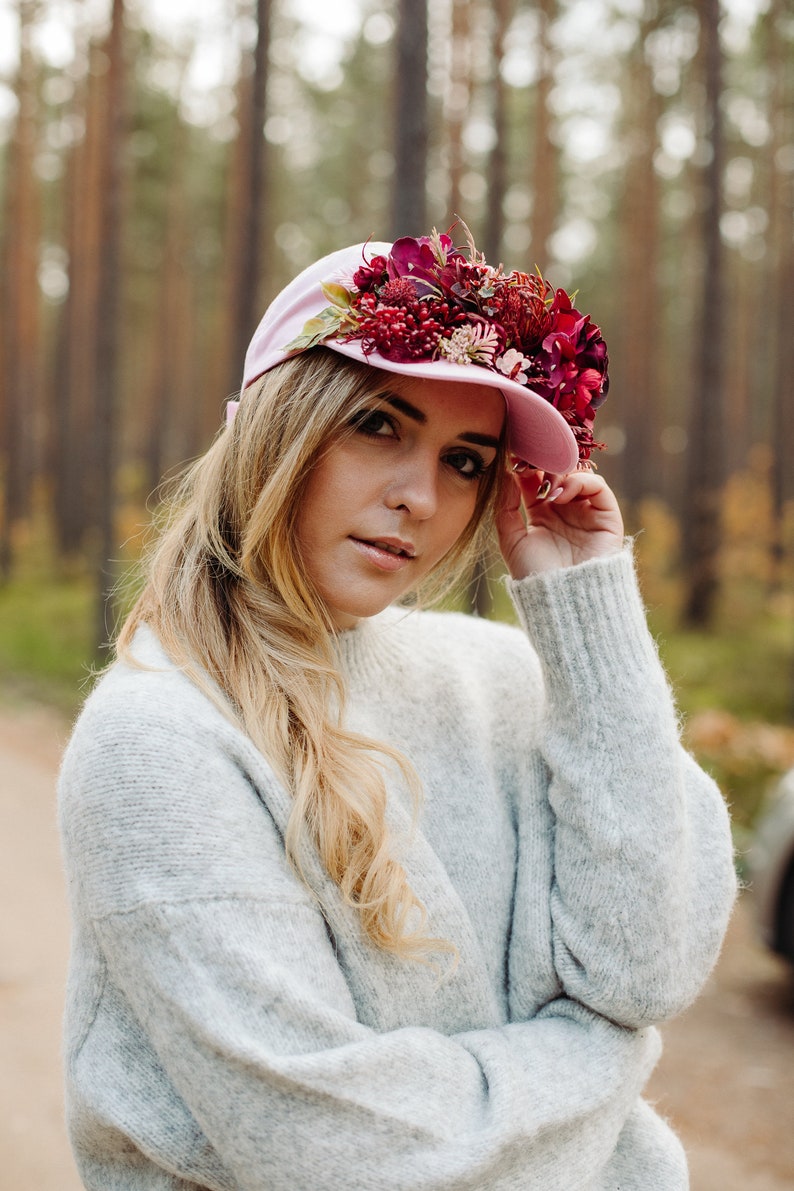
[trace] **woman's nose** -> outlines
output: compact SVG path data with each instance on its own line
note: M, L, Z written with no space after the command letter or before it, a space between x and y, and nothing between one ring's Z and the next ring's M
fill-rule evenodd
M396 472L386 492L386 503L389 508L404 510L417 519L426 519L435 513L438 503L437 483L438 479L436 461L419 458L409 461L403 461Z

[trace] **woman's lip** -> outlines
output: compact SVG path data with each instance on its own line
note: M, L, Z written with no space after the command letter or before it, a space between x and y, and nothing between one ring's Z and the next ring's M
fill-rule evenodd
M384 538L372 540L361 539L351 535L350 539L362 554L379 569L386 571L398 571L414 560L413 547L394 539ZM386 547L398 548L402 553L395 553Z

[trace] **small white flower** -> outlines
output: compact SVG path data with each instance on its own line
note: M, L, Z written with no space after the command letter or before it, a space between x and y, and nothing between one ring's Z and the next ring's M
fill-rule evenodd
M531 366L531 360L516 349L511 348L496 359L495 364L498 370L518 384L526 385L529 381L525 371Z
M440 354L453 363L467 365L475 362L492 366L494 353L499 343L498 333L493 329L480 323L457 328L448 339L442 339L439 344Z

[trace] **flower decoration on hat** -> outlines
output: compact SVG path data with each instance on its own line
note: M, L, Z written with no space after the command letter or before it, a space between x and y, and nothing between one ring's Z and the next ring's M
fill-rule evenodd
M306 323L300 335L283 348L288 352L302 351L331 339L360 342L363 352L402 363L438 360L487 368L535 392L555 406L569 424L577 441L581 465L586 465L594 448L602 446L593 439L594 414L608 393L608 351L598 326L573 306L575 296L554 288L538 272L531 274L488 265L467 231L467 253L455 247L449 235L433 231L430 236L398 238L388 255L365 256L348 284L330 280L321 286L329 305Z

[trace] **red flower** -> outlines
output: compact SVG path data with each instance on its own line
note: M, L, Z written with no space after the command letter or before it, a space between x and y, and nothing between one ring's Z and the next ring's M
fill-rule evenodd
M563 290L557 290L550 309L551 326L542 343L538 358L545 374L545 381L532 385L564 414L570 413L578 424L589 430L597 408L605 399L608 389L608 357L606 347L599 328L573 307L569 297Z
M408 278L399 277L387 282L379 291L379 301L385 305L400 306L408 305L416 301L417 295L416 287Z
M387 258L381 255L376 255L371 262L362 264L353 275L353 285L361 292L374 292L375 288L385 280L387 269Z
M433 293L442 292L453 284L456 276L455 265L457 261L465 261L465 257L455 249L449 235L442 234L435 239L425 236L419 238L403 237L394 242L388 261L388 273L391 278L409 278L416 283L416 293L420 297Z
M545 301L547 284L539 278L522 274L512 274L507 278L495 284L493 296L488 299L488 309L504 329L508 342L525 353L531 353L538 349L552 324L552 315Z

